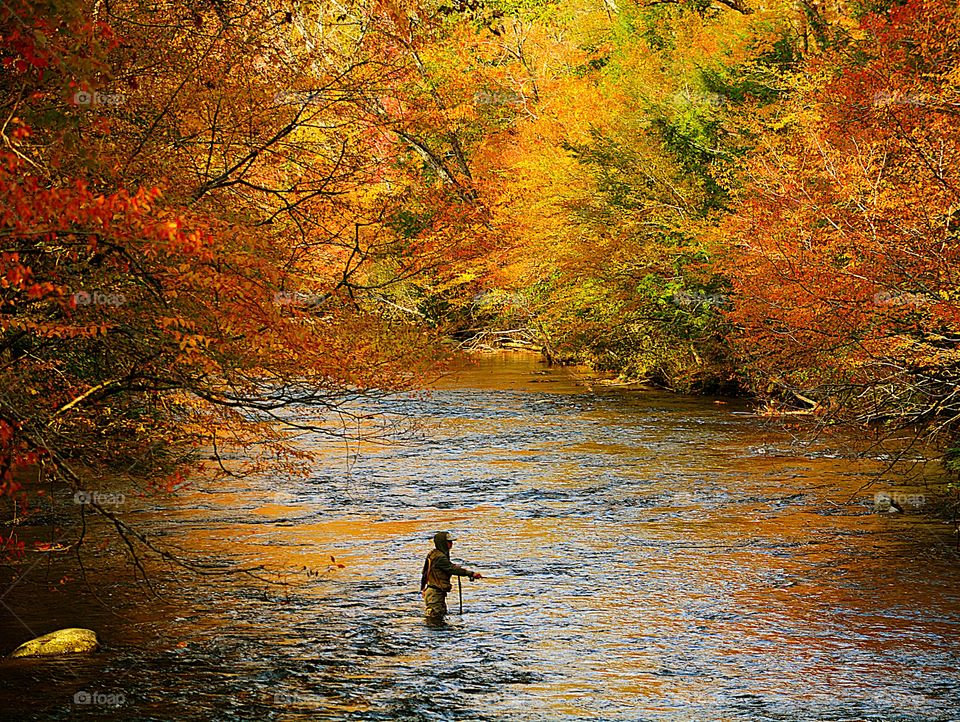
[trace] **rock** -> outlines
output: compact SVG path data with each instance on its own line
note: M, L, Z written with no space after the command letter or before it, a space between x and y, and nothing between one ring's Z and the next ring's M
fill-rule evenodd
M880 492L875 495L874 504L874 511L881 514L888 513L903 513L903 508L888 492Z
M95 652L99 647L99 643L96 633L92 630L80 628L66 628L38 637L19 646L10 654L10 658L45 656Z

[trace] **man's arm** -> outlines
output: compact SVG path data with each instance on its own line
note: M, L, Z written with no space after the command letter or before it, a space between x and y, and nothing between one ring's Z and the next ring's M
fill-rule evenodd
M453 576L467 577L471 579L482 578L480 574L466 569L455 564L445 555L437 555L437 559L434 563L437 569L446 574Z

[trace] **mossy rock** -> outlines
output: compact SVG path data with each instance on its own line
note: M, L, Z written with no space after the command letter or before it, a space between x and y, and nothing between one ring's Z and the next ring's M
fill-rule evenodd
M19 646L10 654L10 658L49 656L95 652L99 647L99 643L96 633L92 630L80 628L66 628L38 637Z

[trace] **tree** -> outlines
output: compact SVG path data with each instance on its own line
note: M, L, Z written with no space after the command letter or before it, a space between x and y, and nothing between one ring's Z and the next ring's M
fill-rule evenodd
M395 67L376 61L378 46L348 17L325 36L306 39L291 13L260 4L146 7L122 3L59 6L3 5L3 144L0 160L0 471L3 491L18 494L27 468L36 467L72 489L88 488L99 469L121 467L140 474L160 464L169 475L155 487L173 489L182 479L172 449L212 453L220 475L243 471L223 465L219 452L229 444L250 450L251 469L268 459L289 470L305 461L304 449L290 443L290 435L306 430L336 436L373 431L356 400L412 386L440 357L433 334L384 314L377 298L382 289L441 263L456 251L436 241L448 219L444 206L414 234L399 234L393 220L416 190L417 180L398 165L404 150L357 107L392 79ZM113 511L93 503L130 544L152 545ZM395 273L384 276L385 258L396 261Z
M861 423L884 421L888 428L916 427L928 438L954 439L960 415L957 396L960 320L957 295L960 128L958 124L958 43L955 5L937 0L915 0L864 16L844 44L825 52L793 97L768 124L761 148L750 161L734 214L725 227L738 244L731 249L729 268L738 297L730 318L738 326L737 345L759 389L809 399L834 417Z
M782 73L795 61L792 32L781 11L753 13L659 4L652 6L621 6L614 12L595 5L570 8L570 17L544 15L538 22L554 31L529 32L524 51L543 74L535 82L540 100L528 118L517 123L498 143L503 202L495 221L516 242L506 270L495 273L491 282L514 291L502 312L512 327L519 315L535 328L549 354L585 362L678 389L731 389L739 382L726 340L728 329L722 312L730 287L715 262L721 242L713 232L716 219L725 213L733 169L754 140L740 130L744 113L755 113L756 102L774 103L783 91Z

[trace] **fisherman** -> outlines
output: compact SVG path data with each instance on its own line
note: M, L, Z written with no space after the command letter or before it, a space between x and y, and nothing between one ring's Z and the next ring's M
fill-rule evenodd
M447 612L446 595L453 588L450 580L452 576L468 577L472 580L483 578L480 573L470 571L452 563L449 557L449 552L455 539L447 532L437 532L433 537L435 548L428 555L424 563L421 580L421 589L426 609L426 618L428 623L437 624L442 623Z

